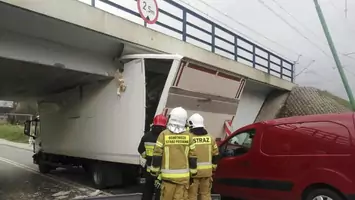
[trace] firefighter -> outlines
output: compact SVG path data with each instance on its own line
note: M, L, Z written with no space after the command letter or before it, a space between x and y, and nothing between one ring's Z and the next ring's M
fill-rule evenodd
M142 200L152 200L153 194L155 189L156 189L156 193L155 198L157 200L159 199L159 188L155 188L155 186L158 186L155 181L156 177L155 177L150 174L150 170L153 153L155 144L158 137L161 132L166 129L167 118L163 115L157 115L153 120L153 125L151 126L151 130L144 135L141 140L138 149L138 151L141 155L146 161L144 172L144 176L146 180L142 197Z
M151 173L156 176L160 175L162 180L161 193L160 199L162 200L188 199L188 188L190 184L190 177L196 176L197 170L197 159L195 151L195 145L189 132L186 131L187 113L182 107L178 107L171 110L168 119L167 129L160 134L156 143L155 149L154 149Z
M197 200L198 195L200 200L211 200L212 176L214 170L216 169L218 156L219 153L217 145L213 137L209 135L204 125L204 121L203 117L199 114L195 113L188 119L188 123L190 127L190 132L193 138L193 140L196 146L197 164L197 175L193 179L191 186L190 186L188 195L190 200Z

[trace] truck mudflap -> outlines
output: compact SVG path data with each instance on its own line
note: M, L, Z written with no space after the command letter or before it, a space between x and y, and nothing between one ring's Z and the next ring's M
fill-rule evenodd
M122 194L109 196L103 197L90 197L84 198L81 200L141 200L142 194L143 193L131 193L127 194ZM221 198L219 194L211 194L212 200L221 200Z

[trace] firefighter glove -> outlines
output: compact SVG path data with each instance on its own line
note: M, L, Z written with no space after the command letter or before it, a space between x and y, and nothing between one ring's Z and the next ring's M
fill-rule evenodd
M156 179L154 183L154 185L156 189L160 189L161 187L162 180L161 179L161 174L159 174L159 175Z

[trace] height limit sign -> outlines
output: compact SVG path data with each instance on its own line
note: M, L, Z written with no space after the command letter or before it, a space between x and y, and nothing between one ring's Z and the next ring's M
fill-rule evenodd
M145 22L149 24L153 24L157 22L159 13L159 10L158 5L156 0L138 0L137 3L138 9L141 17Z

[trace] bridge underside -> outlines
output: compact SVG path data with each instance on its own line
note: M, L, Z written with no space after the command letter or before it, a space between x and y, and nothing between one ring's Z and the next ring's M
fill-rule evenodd
M113 62L113 59L125 54L138 53L143 49L138 50L134 45L126 45L118 39L55 19L19 8L0 2L0 100L23 100L32 99L36 100L45 95L62 91L74 87L78 85L92 83L97 81L111 79L117 68L117 63Z
M14 100L35 99L52 93L56 93L76 86L107 79L108 77L99 75L76 71L68 69L64 69L59 67L49 67L44 65L33 63L3 58L0 58L0 99Z
M120 64L115 62L114 59L126 54L153 53L174 53L191 55L191 59L208 58L205 62L215 66L229 66L225 69L236 69L235 74L253 74L247 80L235 118L236 123L232 126L236 128L253 122L263 104L268 93L273 90L288 90L293 84L245 66L237 65L235 61L225 59L195 47L171 39L161 34L150 36L155 40L162 39L162 42L151 42L156 45L161 44L165 48L170 47L174 49L164 52L147 48L134 43L111 36L53 18L4 3L0 1L0 99L9 100L37 100L45 95L62 91L81 84L85 84L112 78L114 73ZM138 39L146 30L141 32L132 32ZM102 24L102 29L108 30L111 25ZM42 1L39 5L43 6L49 1ZM128 32L123 27L121 32ZM115 27L121 28L118 22ZM94 19L92 23L99 24ZM65 9L63 6L56 9ZM78 19L83 16L77 15ZM68 3L73 1L64 1ZM186 52L182 50L186 48Z

